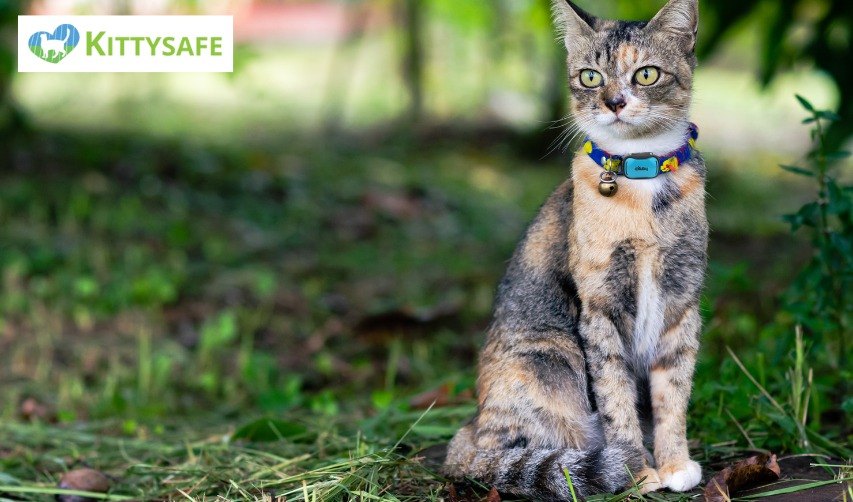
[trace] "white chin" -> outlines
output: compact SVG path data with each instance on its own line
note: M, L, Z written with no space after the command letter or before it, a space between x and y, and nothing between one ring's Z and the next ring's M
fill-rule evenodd
M631 153L650 152L657 154L662 154L674 151L683 145L688 135L686 121L680 124L674 124L671 129L649 134L637 134L642 128L642 123L633 123L620 118L618 122L614 116L607 124L601 122L601 118L596 118L595 122L586 132L591 139L603 149L613 154L620 155L626 155Z
M589 132L590 136L594 137L598 137L602 139L621 139L632 136L636 132L637 124L627 117L618 119L613 115L602 117L596 117L596 125Z

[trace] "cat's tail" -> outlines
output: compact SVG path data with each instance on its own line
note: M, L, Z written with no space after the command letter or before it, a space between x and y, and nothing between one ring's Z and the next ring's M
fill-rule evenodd
M568 469L575 495L578 499L597 493L613 493L632 484L631 473L641 469L641 462L628 446L610 445L583 450L573 449L540 449L524 447L496 450L459 449L458 438L453 439L444 468L445 472L452 477L471 477L502 492L544 501L573 501L572 495L564 470Z

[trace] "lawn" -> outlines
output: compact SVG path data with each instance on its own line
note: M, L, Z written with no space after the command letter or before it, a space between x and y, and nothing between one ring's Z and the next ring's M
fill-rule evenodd
M415 138L367 136L320 144L304 138L247 148L48 129L18 140L8 154L14 168L3 171L0 187L0 234L3 289L0 337L0 492L13 499L40 500L51 497L63 472L86 465L110 475L114 499L299 499L430 500L447 496L443 480L422 448L445 443L473 411L474 363L498 278L523 228L547 193L567 175L564 159L527 159L506 148L449 140L424 150ZM778 182L772 193L736 170L720 170L709 182L711 222L726 230L714 232L704 308L706 332L690 416L693 453L710 471L754 451L817 451L838 455L849 451L837 410L827 401L809 405L818 416L811 425L826 443L805 445L726 351L729 346L789 410L787 368L804 371L779 339L794 337L789 315L780 309L778 297L808 257L808 242L778 231L778 210L807 187L788 177ZM727 220L728 209L750 200L753 217ZM832 393L816 386L837 380L818 372L813 399Z

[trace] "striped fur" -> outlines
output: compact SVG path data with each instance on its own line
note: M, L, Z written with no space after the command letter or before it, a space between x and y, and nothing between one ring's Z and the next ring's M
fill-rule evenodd
M444 469L448 477L472 477L508 493L544 500L567 500L570 494L562 469L566 467L580 496L616 491L641 478L644 491L665 487L682 492L700 482L700 467L688 457L686 434L686 415L701 327L698 305L704 276L708 231L704 205L705 164L699 154L676 171L652 180L619 180L619 191L612 197L601 197L597 188L601 168L581 153L573 161L571 178L556 189L527 230L498 289L492 321L478 366L478 413L451 441ZM688 110L695 57L692 51L696 20L696 0L672 0L648 23L598 20L564 0L553 0L566 42L575 121L603 148L617 154L649 151L659 155L675 149L687 138ZM660 82L642 89L625 76L648 64L661 68ZM602 73L606 84L597 89L579 88L576 75L591 64ZM628 101L622 112L609 111L604 102L619 93ZM622 122L606 115L626 115Z

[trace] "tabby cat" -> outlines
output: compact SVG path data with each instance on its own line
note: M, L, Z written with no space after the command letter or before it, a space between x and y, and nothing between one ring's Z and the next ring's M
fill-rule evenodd
M640 481L642 492L664 488L686 492L701 481L700 465L690 459L686 434L686 415L701 327L699 300L705 270L708 229L704 206L705 165L694 143L697 133L689 118L698 16L697 0L670 0L650 22L596 19L567 0L553 0L554 13L566 45L573 120L588 137L573 161L571 175L546 201L516 250L498 290L493 317L478 367L478 412L456 435L450 444L443 471L451 478L471 477L507 493L543 500L570 500L570 491L562 469L567 468L578 495L602 492L614 492ZM653 455L644 447L653 443Z

